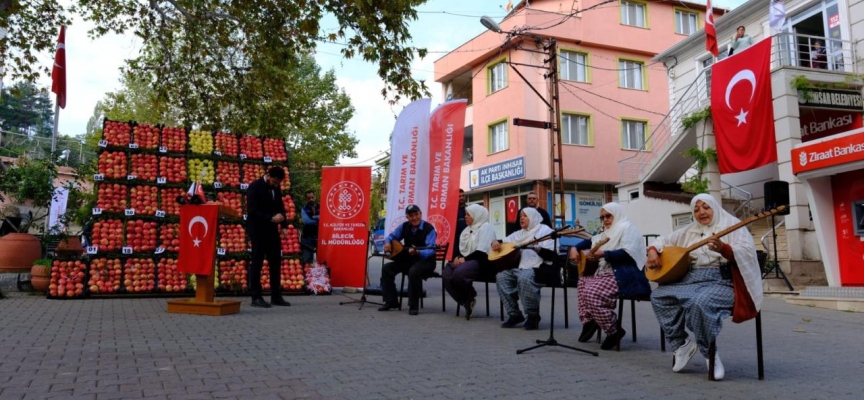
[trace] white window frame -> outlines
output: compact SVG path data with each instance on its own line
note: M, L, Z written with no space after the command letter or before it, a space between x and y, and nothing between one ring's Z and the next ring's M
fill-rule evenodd
M643 62L624 59L620 59L618 64L619 66L619 87L640 90L644 90L645 86L644 81L644 69L645 67Z
M588 72L587 68L588 60L588 54L579 52L567 50L562 50L560 56L561 60L560 71L560 78L563 80L567 80L581 82L588 82ZM572 68L575 72L575 78L571 72Z
M502 61L488 68L489 90L489 94L494 93L507 87L507 71L506 69L507 65L505 61Z
M645 121L622 119L621 122L621 133L622 131L621 143L622 149L629 150L639 150L643 148L646 140L647 132L647 124ZM639 132L632 131L641 125L642 129L641 135L638 135ZM635 138L640 137L637 141L639 143L631 143L633 139L637 139Z
M674 17L675 21L675 33L689 36L698 30L698 25L699 17L698 13L685 11L680 9L675 9Z
M620 4L621 13L620 15L622 24L626 25L639 27L643 28L647 28L647 7L645 3L629 1L621 1ZM632 19L630 13L631 9L635 9L634 15ZM640 19L640 10L641 12L641 22ZM635 18L635 21L630 20Z
M590 117L591 116L571 113L563 113L561 119L562 144L589 146L591 145L590 130Z
M498 123L490 125L488 129L489 135L489 154L492 154L507 150L509 149L509 120L505 120Z

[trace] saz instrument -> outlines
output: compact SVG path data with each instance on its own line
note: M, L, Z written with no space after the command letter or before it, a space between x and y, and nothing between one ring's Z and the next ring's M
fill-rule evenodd
M580 254L580 261L578 267L578 272L579 276L593 276L599 267L599 260L588 260L587 254L582 253L584 254ZM590 250L588 254L592 254L598 250L601 246L605 244L609 241L608 237L601 239L595 246L593 246Z
M488 259L493 268L498 272L518 267L519 262L521 258L521 254L520 249L552 238L553 234L549 234L520 245L513 243L501 243L498 251L492 250L488 255ZM575 234L584 231L584 228L577 228L556 233L558 236Z
M409 254L406 248L401 242L397 240L393 240L390 244L391 249L389 253L385 253L384 258L391 260L395 260L398 258L408 257ZM414 247L415 250L433 249L435 247Z
M784 210L787 206L780 206L770 211L761 213L729 227L721 231L686 248L677 246L666 246L660 254L660 258L661 266L657 268L645 268L645 273L648 280L662 284L667 284L680 281L686 275L689 270L691 262L689 255L691 252L707 244L714 239L718 239L736 230L756 221L775 214Z

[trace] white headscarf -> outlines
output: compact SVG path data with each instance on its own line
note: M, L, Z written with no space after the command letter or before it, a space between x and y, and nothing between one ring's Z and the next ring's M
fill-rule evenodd
M610 240L599 248L604 251L622 249L633 258L638 268L642 269L647 261L646 249L643 238L637 228L633 226L626 214L623 207L619 203L611 202L604 205L601 209L606 211L613 216L613 221L612 225L601 233L592 237L592 247L598 243L603 239L608 237ZM600 258L600 268L604 268L606 263L605 259Z
M713 210L713 217L709 224L703 225L697 220L694 212L694 222L677 230L666 237L660 236L651 244L661 252L666 245L687 247L740 222L737 218L725 211L713 196L706 194L700 194L691 199L691 209L695 209L696 203L701 200ZM761 271L758 263L754 241L749 229L741 228L719 239L731 246L735 260L741 273L748 291L757 310L760 310L763 297ZM696 266L715 266L724 261L719 253L709 250L708 246L704 246L690 253Z
M508 241L521 245L535 239L540 227L546 225L541 225L542 221L542 216L535 208L527 207L522 209L522 212L525 213L529 220L529 225L527 229L522 229L508 236L511 240ZM521 215L519 217L521 220Z
M491 243L496 237L494 229L488 222L488 212L485 207L478 204L471 204L466 207L466 214L470 215L474 222L460 234L459 251L463 256L467 256L476 251L480 251L488 254L491 249Z
M542 224L542 216L535 208L527 207L521 211L529 218L529 224L527 229L522 229L506 237L503 241L520 245L533 241L536 238L542 237L554 231L547 226ZM520 259L519 268L524 269L535 268L545 261L533 250L523 250ZM548 239L535 244L540 247L550 249L554 249L554 240Z

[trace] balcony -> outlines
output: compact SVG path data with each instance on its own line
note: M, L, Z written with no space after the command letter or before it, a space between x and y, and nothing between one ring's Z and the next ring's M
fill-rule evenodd
M780 33L775 35L772 45L772 68L783 67L796 67L818 69L839 72L858 73L854 46L852 42L847 40L840 40L822 37L789 33Z

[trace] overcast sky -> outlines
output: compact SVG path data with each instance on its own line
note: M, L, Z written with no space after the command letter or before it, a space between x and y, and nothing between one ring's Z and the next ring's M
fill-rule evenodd
M86 33L92 25L76 19L66 32L67 83L68 96L66 109L60 111L59 130L61 134L75 136L83 132L97 102L107 93L119 89L120 68L126 59L136 56L142 43L133 36L107 35L95 40L89 39ZM340 54L341 45L321 44L316 55L317 60L324 70L332 68L336 70L339 84L351 98L356 111L348 127L360 141L357 147L358 158L341 160L344 165L370 165L389 148L388 137L402 105L391 106L380 95L383 84L376 72L378 66L358 60L344 60ZM433 106L441 103L441 88L433 79L433 62L447 52L481 33L484 29L479 22L479 16L488 15L499 21L506 14L503 8L507 0L430 0L418 9L419 19L410 24L414 45L427 48L431 53L424 59L415 61L413 65L414 78L426 80L432 94ZM744 0L718 0L715 6L730 8L743 4ZM322 28L332 30L338 26L332 18L322 21ZM50 65L53 61L53 53L41 56L42 62ZM50 88L50 79L45 76L40 83Z

